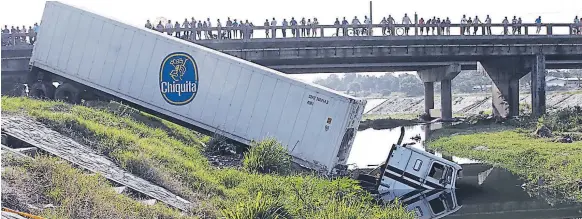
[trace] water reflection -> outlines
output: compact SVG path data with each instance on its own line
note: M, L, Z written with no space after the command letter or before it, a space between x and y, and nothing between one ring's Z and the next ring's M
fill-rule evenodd
M386 157L389 153L392 144L396 143L400 135L400 128L377 130L369 129L359 131L356 136L347 163L352 164L349 168L366 168L370 165L377 165L386 160ZM443 127L443 123L433 123L405 127L405 135L403 143L415 142L414 138L420 138L413 147L416 147L425 150L425 139L427 139L431 130L436 130ZM445 156L444 158L461 164L480 163L477 161L459 157L449 157ZM443 157L443 155L437 151L433 152L436 156Z
M418 218L428 219L439 218L472 218L481 219L490 218L494 219L515 218L577 218L582 217L582 204L557 204L551 205L541 197L532 197L520 186L522 183L519 178L507 171L499 168L493 168L484 164L469 164L476 169L484 169L474 181L468 179L457 183L457 189L451 190L426 190L422 191L414 190L398 190L388 193L380 194L381 199L388 202L393 201L396 197L409 210L415 213Z

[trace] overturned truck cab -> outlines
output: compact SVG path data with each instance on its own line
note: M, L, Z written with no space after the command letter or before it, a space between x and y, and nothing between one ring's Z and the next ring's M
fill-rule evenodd
M417 148L411 147L407 144L402 144L402 140L404 135L404 129L402 126L400 139L397 144L392 145L390 152L387 157L386 161L377 168L371 171L367 174L360 174L356 177L362 186L374 193L378 193L380 196L391 191L404 190L432 190L455 189L456 180L462 177L462 167L456 163Z

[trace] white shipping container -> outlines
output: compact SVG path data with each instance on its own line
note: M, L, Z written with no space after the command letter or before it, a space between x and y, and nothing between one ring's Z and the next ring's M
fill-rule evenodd
M345 164L361 119L366 101L342 94L318 85L302 82L291 78L280 72L189 42L151 30L126 24L84 9L53 1L47 1L30 64L37 67L165 115L213 132L217 132L229 138L245 144L268 137L274 137L285 145L297 162L312 168L326 168L328 172L337 164Z

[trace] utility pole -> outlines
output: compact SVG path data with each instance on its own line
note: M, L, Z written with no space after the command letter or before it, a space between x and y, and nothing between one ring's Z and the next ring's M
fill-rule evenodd
M372 21L372 1L370 1L369 6L369 13L370 21Z
M369 7L369 14L370 24L372 24L373 26L372 13L372 0L370 0ZM374 29L370 26L368 26L368 35L371 36L372 36L372 29Z

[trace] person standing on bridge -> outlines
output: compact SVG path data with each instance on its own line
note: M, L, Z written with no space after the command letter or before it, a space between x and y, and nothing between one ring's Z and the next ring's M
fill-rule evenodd
M266 38L269 38L269 22L267 18L264 23L265 32L266 36Z
M198 40L202 40L202 30L200 30L204 28L204 25L201 20L198 20L196 31L196 34L198 38Z
M464 35L465 33L465 31L467 23L466 15L463 15L460 23L460 31L461 35Z
M150 29L154 28L153 27L153 25L151 24L149 19L146 21L145 28Z
M334 21L334 25L336 29L336 36L339 36L340 24L339 18L336 17L336 20Z
M176 20L174 27L175 33L175 37L180 38L181 36L180 26L181 26L179 22L177 21Z
M540 16L535 20L536 28L536 34L539 34L541 30L541 16Z
M482 24L482 23L478 17L479 16L475 16L475 20L473 22L474 26L474 30L473 35L477 35L478 29L480 24Z
M314 17L314 19L312 25L312 35L313 37L317 37L317 32L319 23L317 19L317 18Z
M515 15L512 20L512 34L515 35L517 31L517 19Z
M434 32L438 24L438 20L437 20L436 16L432 16L434 17L432 18L430 23L431 25L431 34L434 35L435 35L435 32Z
M207 21L204 21L202 24L202 29L204 29L203 31L205 38L206 39L210 39L210 37L208 31L208 25Z
M273 16L271 23L270 22L271 32L272 38L276 38L277 22L275 18Z
M470 31L470 27L471 27L473 22L471 17L469 17L468 21L467 19L466 31L466 35L470 35L469 36L471 35Z
M409 18L406 12L403 18L402 23L404 24L405 28L405 35L409 35L410 24L412 23L410 17Z
M486 27L485 31L486 29L485 34L487 35L491 35L491 19L489 15L487 15L485 22L485 29Z
M431 18L427 18L429 19L425 21L426 33L427 37L430 33L430 28L432 27L430 27L432 24L432 20Z
M283 38L286 38L286 32L288 25L289 25L287 20L284 18L282 22L282 34Z
M249 31L249 38L250 40L253 36L254 30L255 25L251 22L249 23L247 19L245 22L248 25L246 25Z
M232 22L230 18L231 17L227 17L227 20L225 25L226 27L227 37L228 39L232 39Z
M160 32L163 32L164 26L160 20L159 22L156 26L156 30Z
M390 14L387 19L388 26L387 31L388 29L388 35L394 35L395 31L394 24L395 24L395 20Z
M291 26L291 30L293 37L296 37L296 33L298 36L299 32L297 29L297 21L293 18L295 17L292 17L290 23Z
M352 21L352 28L355 36L359 36L359 30L358 26L361 24L358 18L357 17L356 15Z
M223 39L225 35L224 31L222 29L222 25L219 18L218 20L217 18L217 26L216 24L217 30L217 39Z
M306 30L307 32L306 25L306 21L304 17L303 17L300 22L301 28L300 35L301 37L305 37L306 35Z
M234 18L232 27L233 29L233 36L235 39L239 37L239 32L241 38L244 38L243 33L242 27L244 26L242 20L240 20L240 24L238 20ZM246 35L247 39L248 37L248 32Z
M383 17L383 18L380 23L382 27L382 35L385 36L386 36L386 30L387 22L386 17Z
M34 31L32 27L33 26L29 26L28 30L28 34L29 42L31 45L34 44L34 40L33 39L34 35Z
M508 35L508 30L509 22L507 17L506 16L502 22L504 30L503 33L504 35Z
M207 17L207 34L209 37L209 39L212 39L213 37L213 32L211 28L212 28L212 24L209 17L208 19Z
M169 21L168 19L168 21L165 26L165 30L167 34L171 36L172 34L172 30L173 26L170 19Z
M348 29L349 23L346 18L347 17L343 17L342 24L341 22L342 26L342 36L348 36Z
M581 26L582 22L582 18L580 19L579 20L577 15L574 19L573 28L573 34L578 35L582 34L582 28Z
M190 17L190 39L192 40L196 40L196 23L197 25L196 18L195 20L193 16L191 19Z
M187 18L186 17L182 25L184 31L183 32L184 39L189 40L190 24Z
M306 26L306 31L307 37L311 37L311 30L313 26L313 24L310 18L309 20L308 18Z
M425 21L423 17L421 17L418 22L419 29L420 31L420 35L423 35L424 31ZM428 34L428 29L427 31L427 36Z

